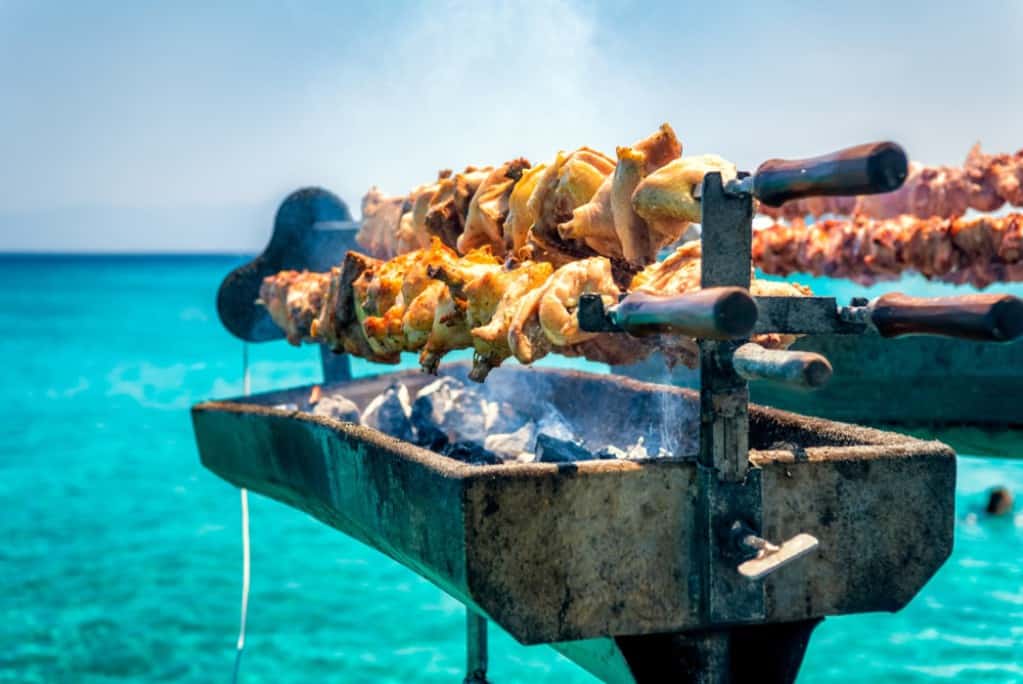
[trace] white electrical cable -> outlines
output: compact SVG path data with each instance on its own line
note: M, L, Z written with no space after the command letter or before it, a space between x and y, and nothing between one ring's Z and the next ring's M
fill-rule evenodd
M245 643L247 613L250 585L250 544L248 500L247 489L240 488L243 565L242 592L241 602L239 634L236 649L236 655L232 680L233 684L237 684L239 675L240 665ZM243 395L248 397L251 393L251 381L247 343L243 343Z

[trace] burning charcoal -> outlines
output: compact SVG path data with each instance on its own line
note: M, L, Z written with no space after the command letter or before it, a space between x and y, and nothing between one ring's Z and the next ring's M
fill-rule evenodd
M429 442L436 443L442 435L448 442L471 442L482 446L488 434L511 432L520 427L525 419L506 404L489 400L477 391L468 388L456 378L444 377L421 389L413 405L411 415L412 424L420 435L419 443Z
M628 458L628 452L612 445L607 445L594 454L595 458L600 459L623 459Z
M487 451L479 444L467 442L457 442L446 445L441 451L442 454L451 458L474 465L496 465L502 463L502 459L496 455Z
M585 448L576 442L558 439L547 434L540 434L536 441L536 462L546 462L561 463L595 459L594 455Z
M407 389L403 384L395 383L371 401L362 414L360 422L364 425L378 430L384 433L403 440L411 441L414 435L412 423L410 419L411 413L409 393Z
M315 415L325 416L340 421L358 423L360 422L360 413L356 404L340 394L321 396L313 407L311 412Z
M528 454L528 461L534 460L529 452L533 447L536 439L537 427L534 422L527 422L516 431L508 433L491 434L486 437L483 445L486 450L495 454L506 461L513 460L522 460L522 454Z

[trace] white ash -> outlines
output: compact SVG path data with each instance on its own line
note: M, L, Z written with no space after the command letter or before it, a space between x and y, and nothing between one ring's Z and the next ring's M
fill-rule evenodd
M483 445L485 450L494 454L506 461L534 461L534 451L537 433L537 425L530 420L513 432L490 434L486 436Z
M409 392L406 386L400 383L394 383L386 390L371 401L362 413L360 421L362 425L376 429L384 433L406 441L413 441L415 435L411 419L412 412Z
M451 443L464 442L483 445L488 435L513 432L525 423L526 419L506 403L489 400L483 393L469 388L456 378L444 377L424 387L418 394L412 408L411 420L417 431L420 443L432 443L440 437Z
M356 405L340 392L326 393L311 405L281 404L274 407L286 410L305 410L317 415L326 415L338 420L356 422L467 463L482 464L544 461L561 463L595 459L642 459L668 457L688 451L678 449L680 442L696 439L664 425L651 425L648 432L637 424L620 425L618 430L600 430L600 436L583 433L534 387L519 386L513 391L508 387L476 386L452 377L443 377L423 387L412 402L408 387L397 382L370 401L360 417ZM678 418L692 408L676 406L677 402L663 401L661 407L669 418Z
M295 411L299 410L298 404L289 402L290 403L284 403L273 405L272 408L277 410L288 411Z
M311 412L312 414L331 418L336 420L355 423L360 423L360 413L357 405L352 401L340 394L324 395L313 405Z
M652 455L646 445L644 437L640 437L635 443L624 448L620 448L614 445L607 445L596 452L598 458L613 459L633 460L653 458L667 458L672 456L673 454L662 447L659 448L657 452Z

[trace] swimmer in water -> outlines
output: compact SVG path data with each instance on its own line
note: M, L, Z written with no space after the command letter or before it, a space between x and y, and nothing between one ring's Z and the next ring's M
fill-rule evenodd
M1012 511L1014 504L1014 498L1012 493L1007 487L999 486L990 490L987 504L985 508L985 513L991 516L999 516L1008 514Z

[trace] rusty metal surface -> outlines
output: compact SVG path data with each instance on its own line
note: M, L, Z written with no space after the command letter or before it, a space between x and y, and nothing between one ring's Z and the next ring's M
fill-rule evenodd
M227 480L292 505L386 553L498 623L522 643L558 642L595 637L677 632L716 626L701 619L689 587L697 489L696 463L689 459L469 466L358 426L302 413L271 408L274 404L304 399L310 390L303 388L236 401L203 403L192 410L203 465ZM763 580L765 622L798 620L849 612L896 609L912 596L944 561L951 549L955 456L943 445L751 406L751 459L763 481L763 523L766 536L779 539L808 531L822 540L820 550ZM495 384L520 372L559 388L553 403L573 419L590 415L593 423L614 423L667 398L695 403L694 393L605 376L512 367L495 371ZM409 372L346 384L345 395L362 404L399 375L414 389L433 378Z

